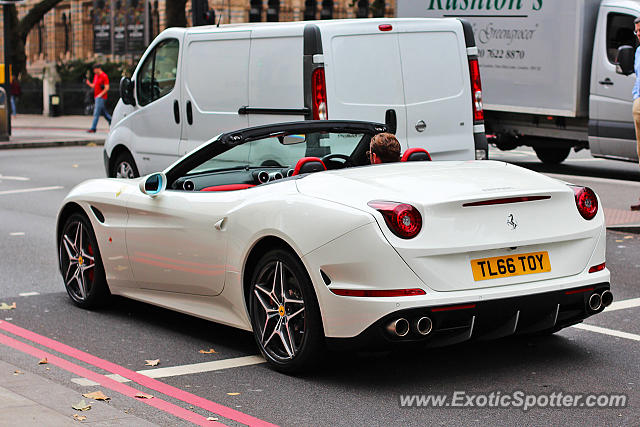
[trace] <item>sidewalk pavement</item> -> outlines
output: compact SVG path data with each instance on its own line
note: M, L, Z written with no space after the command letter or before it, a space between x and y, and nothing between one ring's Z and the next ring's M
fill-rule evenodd
M109 125L102 116L99 121L96 133L87 133L92 121L92 116L66 116L52 117L41 115L34 115L20 114L11 118L12 126L12 134L8 141L0 141L0 149L23 148L33 148L72 145L85 145L91 143L98 145L103 145L109 131Z
M153 424L116 408L107 403L84 398L81 393L29 372L23 372L15 366L0 360L0 411L2 415L0 419L0 426L78 426L82 424L114 426L136 426L153 427ZM72 406L83 400L91 404L91 410L83 412L72 409ZM81 424L74 417L74 413L79 417L87 417Z

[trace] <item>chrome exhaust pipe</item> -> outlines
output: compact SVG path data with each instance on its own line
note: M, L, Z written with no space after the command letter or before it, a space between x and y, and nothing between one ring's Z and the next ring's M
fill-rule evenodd
M606 290L602 292L601 297L601 302L602 306L606 307L610 306L613 301L613 295L611 291L610 290Z
M597 293L593 293L589 298L588 303L589 308L593 311L596 311L600 309L602 302L601 296Z
M410 326L408 320L404 318L400 318L390 322L387 326L387 330L393 335L400 337L406 336L409 332Z
M432 330L433 325L431 319L428 317L421 317L415 322L414 326L416 330L420 335L425 336L429 334Z

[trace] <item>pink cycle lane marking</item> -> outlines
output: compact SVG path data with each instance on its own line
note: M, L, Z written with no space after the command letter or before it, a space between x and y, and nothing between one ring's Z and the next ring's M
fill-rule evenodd
M0 329L26 339L43 346L109 372L122 376L143 386L208 411L249 426L272 427L276 425L193 394L173 386L169 385L88 353L20 327L5 321L0 321ZM97 382L103 383L83 374L78 374ZM123 385L116 381L103 376L108 380ZM207 421L207 425L211 425L211 421ZM96 376L101 374L92 373Z

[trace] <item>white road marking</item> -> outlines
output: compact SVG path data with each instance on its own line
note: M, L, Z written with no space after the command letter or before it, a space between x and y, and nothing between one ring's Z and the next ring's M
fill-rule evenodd
M19 293L19 296L24 297L40 295L39 292L35 292L29 292Z
M633 334L615 330L595 326L586 324L579 324L571 326L574 328L580 329L592 332L599 333L616 337L628 339L636 341L640 341L640 335Z
M260 356L246 356L242 357L200 363L136 371L138 373L153 378L161 378L214 371L264 363L266 361ZM575 328L622 338L640 341L640 335L637 335L615 330L584 324L573 325L574 329ZM605 309L605 311L614 311L624 309L640 307L640 298L635 298L615 302ZM73 378L71 381L81 386L97 386L100 384L85 378ZM130 380L114 373L106 376L121 383L130 382ZM30 293L18 294L21 296L37 295L37 292L28 292Z
M49 187L41 187L24 189L10 190L0 191L0 195L12 194L23 193L33 192L44 191L57 190L65 188L61 186L51 186Z
M640 305L640 298L635 298L633 299L629 299L620 301L616 301L614 302L608 307L604 310L606 312L619 310L623 309L639 307Z
M12 232L8 234L11 236L24 236L25 234L25 232Z
M252 365L265 363L265 360L262 356L246 356L200 363L161 368L136 371L138 373L153 378L161 378L214 371ZM93 386L100 385L86 378L74 378L70 381L82 386ZM130 380L114 373L106 376L117 381L122 383L131 381Z
M0 175L0 180L5 180L24 181L29 181L30 179L31 178L24 177L12 176L8 176Z

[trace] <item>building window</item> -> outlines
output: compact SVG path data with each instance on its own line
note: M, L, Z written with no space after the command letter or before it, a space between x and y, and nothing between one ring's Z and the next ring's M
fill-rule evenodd
M64 53L69 52L70 48L70 34L69 21L66 13L62 13L61 17L62 19L63 28L64 34Z
M262 0L251 0L249 14L249 22L260 22L262 19Z
M267 15L267 22L279 22L280 0L269 0L268 2Z
M358 0L357 5L356 17L359 18L368 18L369 14L369 0Z
M333 0L323 0L322 2L321 19L332 19L333 17L333 4L334 4Z
M306 0L305 5L304 20L316 20L317 1L318 0Z

